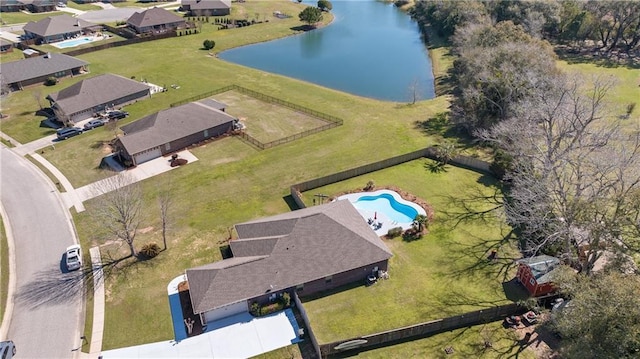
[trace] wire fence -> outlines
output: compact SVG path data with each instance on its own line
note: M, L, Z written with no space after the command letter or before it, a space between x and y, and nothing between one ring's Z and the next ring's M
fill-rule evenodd
M343 125L343 120L335 116L330 115L271 96L233 84L172 103L169 107L174 107L206 98L214 96L218 94L230 91L236 91L265 102L279 105L318 119L327 124L289 136L265 143L258 140L244 131L239 131L237 134L241 139L261 150L267 149L276 146L290 142L333 128Z

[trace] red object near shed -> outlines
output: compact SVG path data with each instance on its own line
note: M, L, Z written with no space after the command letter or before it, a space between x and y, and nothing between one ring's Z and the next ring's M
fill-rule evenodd
M560 265L560 259L546 255L541 255L533 257L524 258L517 261L518 265L518 271L516 276L518 280L527 290L531 296L536 297L544 295L555 291L555 286L551 280L551 275L549 274Z

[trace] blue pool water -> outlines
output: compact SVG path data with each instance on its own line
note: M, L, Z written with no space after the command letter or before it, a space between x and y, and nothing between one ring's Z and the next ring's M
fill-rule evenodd
M92 42L92 38L83 37L85 38L81 38L70 40L66 40L59 43L57 45L58 48L68 48L78 46L87 43Z
M374 196L362 196L355 202L352 204L358 209L372 211L380 213L383 213L393 221L400 223L411 223L418 213L418 211L413 207L398 202L391 194L385 193Z

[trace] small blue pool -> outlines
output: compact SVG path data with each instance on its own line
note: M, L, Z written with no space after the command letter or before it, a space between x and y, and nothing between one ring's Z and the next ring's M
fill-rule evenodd
M66 40L55 44L56 47L61 48L66 48L75 47L83 44L92 42L93 40L92 38L86 37L82 37L84 38L80 38L71 40Z
M369 195L360 197L352 204L358 209L372 211L385 214L391 220L398 223L411 223L418 214L418 212L414 207L398 202L394 196L388 193L381 193L381 194L370 196Z

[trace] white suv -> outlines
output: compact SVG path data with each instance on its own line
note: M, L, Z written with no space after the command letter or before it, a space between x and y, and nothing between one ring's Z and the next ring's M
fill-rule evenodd
M13 342L11 341L3 341L1 342L0 343L0 358L3 359L11 359L16 353L16 348Z

